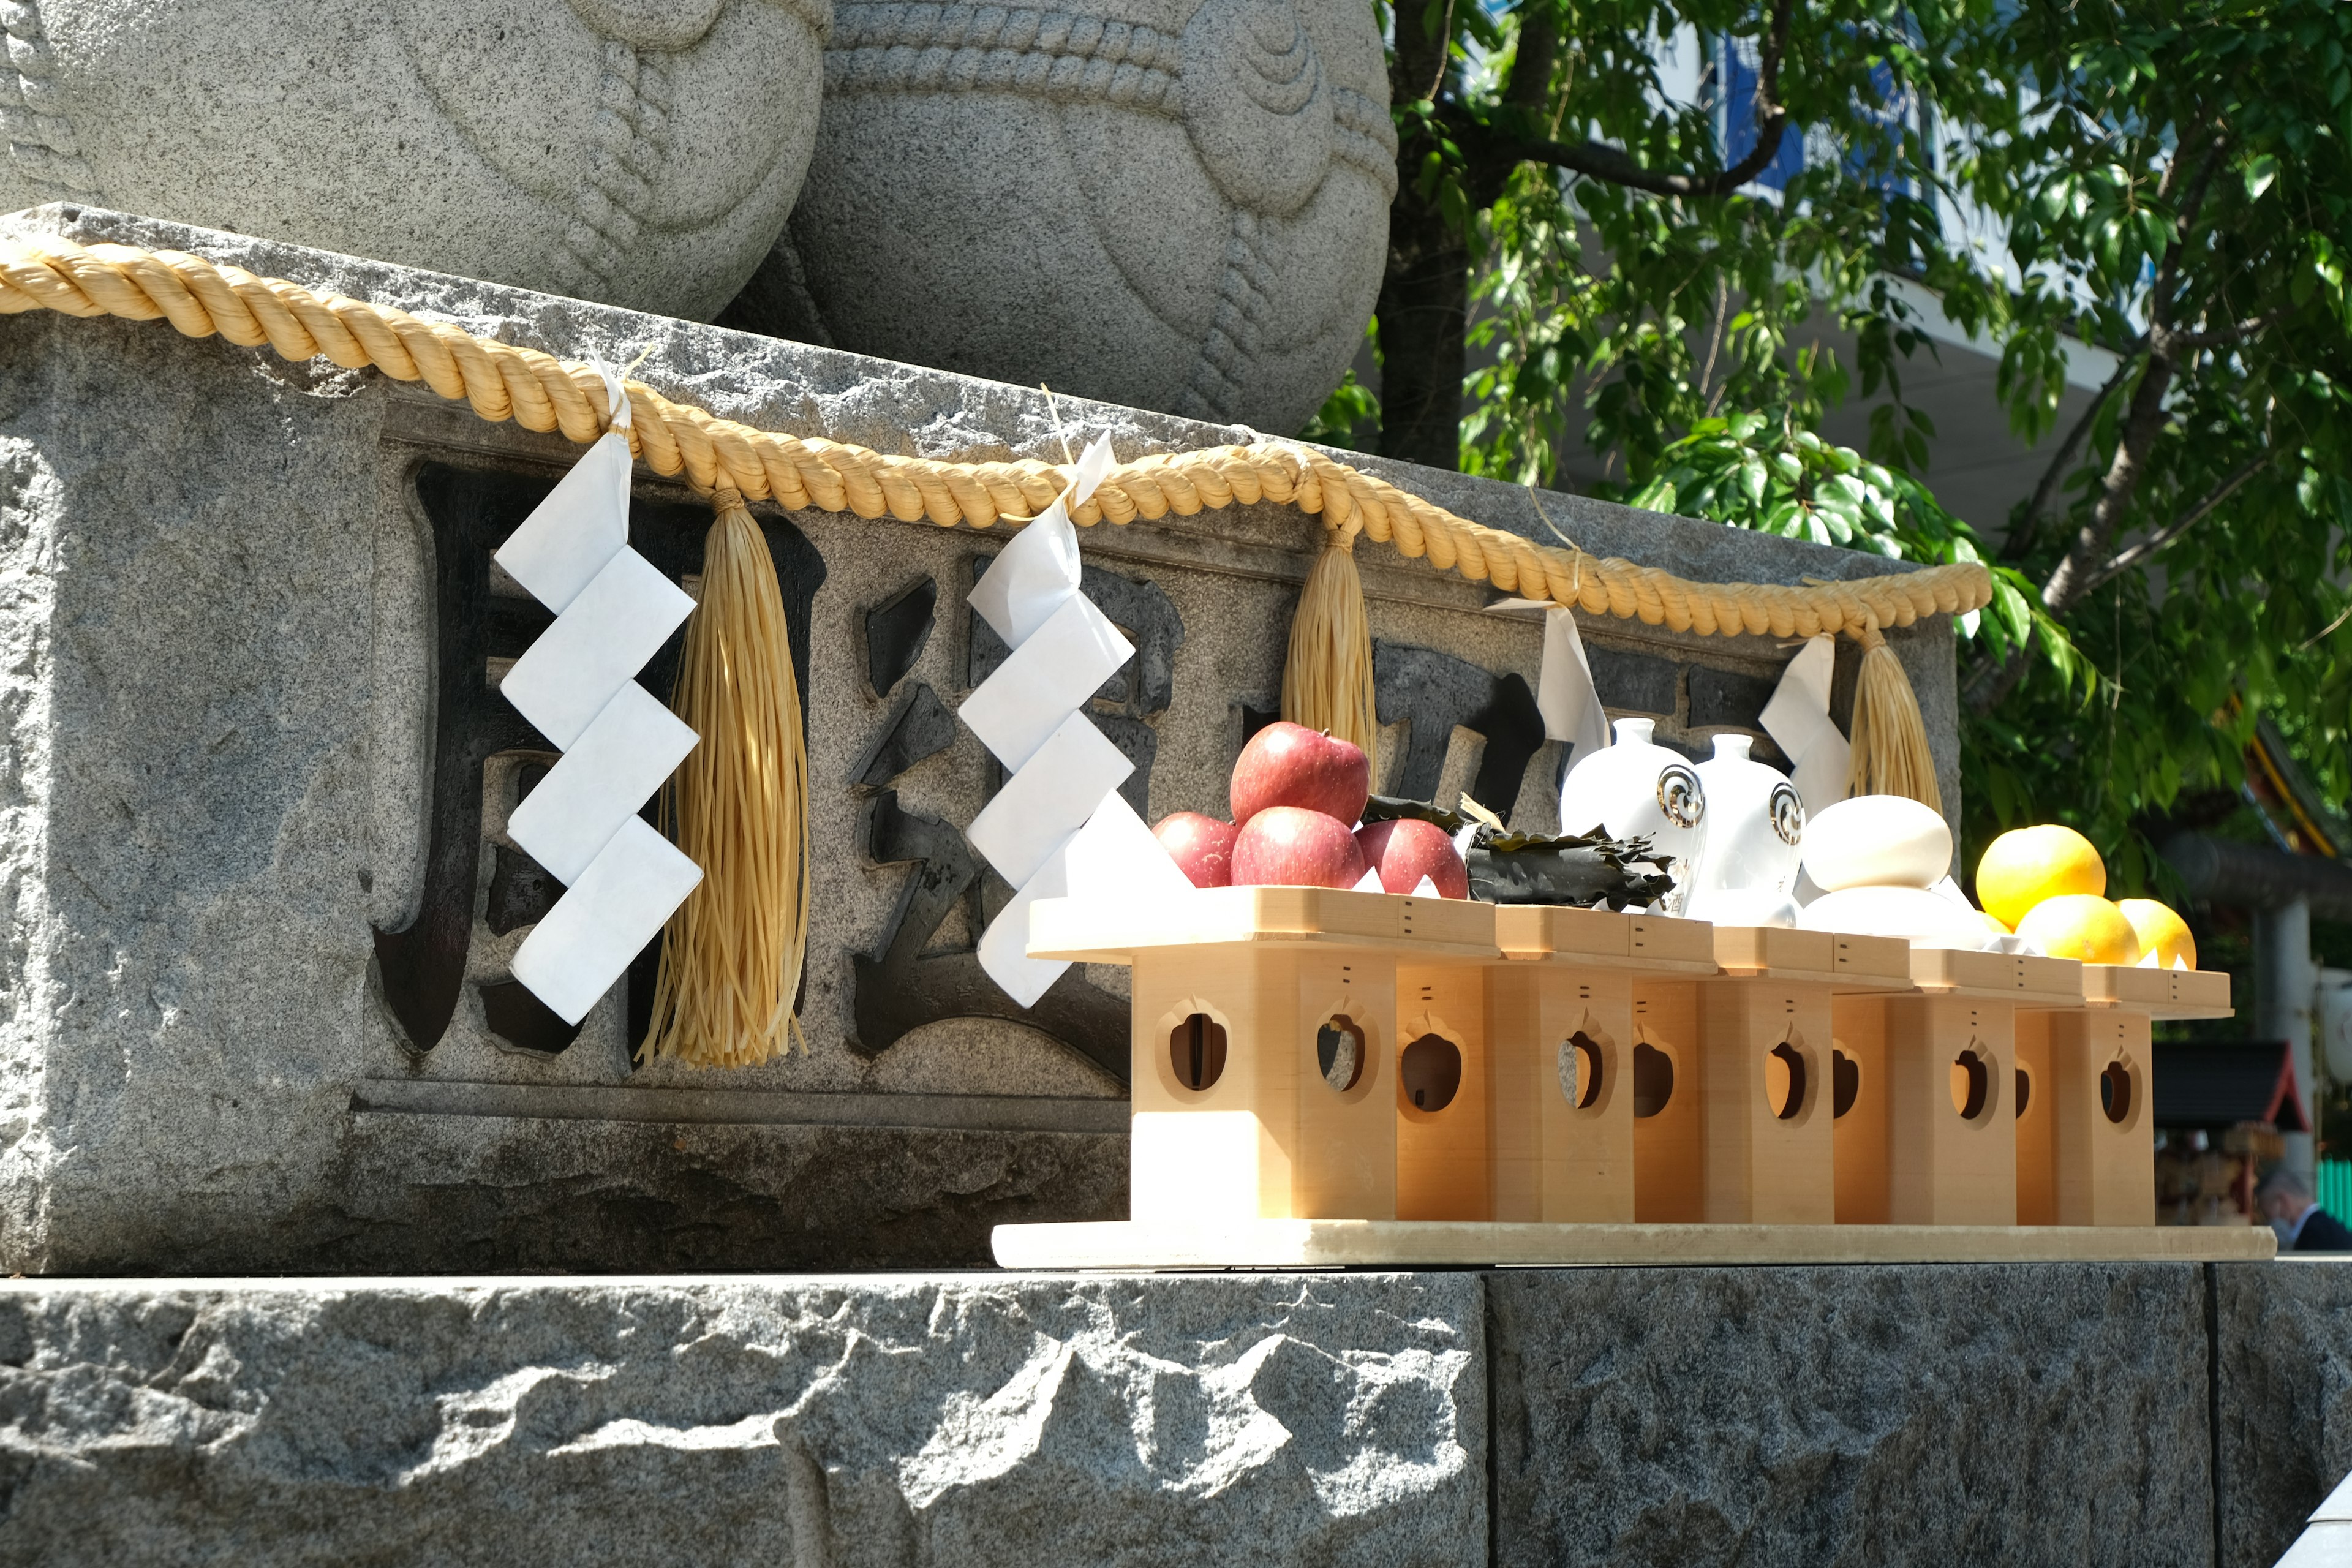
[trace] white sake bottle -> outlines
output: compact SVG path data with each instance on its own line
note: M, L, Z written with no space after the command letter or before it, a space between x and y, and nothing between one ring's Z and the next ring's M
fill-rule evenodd
M1654 721L1647 719L1616 720L1614 743L1577 763L1562 784L1559 817L1562 832L1588 835L1597 829L1614 838L1646 837L1675 882L1675 889L1662 901L1664 913L1680 913L1693 867L1702 854L1707 831L1707 800L1697 771L1682 754L1653 742Z
M1684 914L1722 925L1792 927L1800 912L1792 895L1802 856L1805 814L1791 781L1779 771L1751 758L1752 737L1727 734L1715 737L1714 755L1696 768L1705 793L1707 816L1704 852L1695 866Z

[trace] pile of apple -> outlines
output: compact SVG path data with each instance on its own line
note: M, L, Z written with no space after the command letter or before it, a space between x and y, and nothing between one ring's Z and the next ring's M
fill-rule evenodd
M1289 721L1277 721L1258 731L1243 749L1229 784L1230 823L1194 811L1171 814L1156 825L1155 836L1195 887L1291 886L1353 889L1374 870L1383 891L1411 894L1426 877L1444 898L1468 898L1467 869L1446 833L1433 823L1408 817L1358 826L1370 797L1369 759L1356 745Z

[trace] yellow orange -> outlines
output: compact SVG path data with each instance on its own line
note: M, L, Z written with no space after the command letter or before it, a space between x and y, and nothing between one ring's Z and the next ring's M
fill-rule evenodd
M2141 965L2164 969L2198 967L2194 939L2182 918L2169 907L2150 899L2120 900L2116 907L2134 928L2141 942Z
M2086 963L2122 965L2134 965L2140 956L2139 937L2131 921L2110 900L2092 894L2065 894L2042 901L2028 911L2016 926L2016 934L2030 941L2052 956L2075 958Z
M2000 836L1988 847L1978 865L1975 891L1981 908L2012 929L2035 907L2051 899L2071 895L2104 895L2106 885L2106 870L2095 847L2083 835L2063 826L2046 825L2013 830Z

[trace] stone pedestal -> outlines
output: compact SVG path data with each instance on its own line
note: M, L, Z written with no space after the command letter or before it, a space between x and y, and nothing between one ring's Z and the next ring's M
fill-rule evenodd
M334 1560L569 1565L625 1551L663 1564L1147 1563L1735 1563L2269 1564L2352 1459L2345 1415L2352 1268L2282 1263L1591 1269L1367 1274L9 1283L0 1289L0 1563L69 1568L232 1561L254 1568Z
M581 453L383 378L181 337L163 325L41 315L0 320L0 1268L38 1274L424 1269L924 1267L983 1263L992 1224L1125 1215L1129 1047L1125 973L1079 966L1024 1014L983 980L971 947L1004 898L961 836L1000 781L952 710L1004 651L962 608L974 574L1004 536L839 514L761 512L783 581L809 721L814 881L803 1055L732 1074L628 1061L649 973L616 988L574 1033L533 1009L507 964L553 889L504 834L507 815L552 755L494 689L541 622L487 553ZM644 361L639 375L724 417L897 451L969 458L1060 453L1043 395L866 358L94 209L56 205L8 219L15 230L194 251L569 356ZM1138 762L1128 797L1144 814L1224 809L1226 776L1248 727L1277 707L1285 628L1320 536L1314 520L1265 505L1087 532L1085 589L1139 649L1090 704L1094 721ZM1519 826L1550 828L1559 759L1532 705L1541 628L1481 614L1492 592L1370 545L1359 552L1376 645L1384 790L1430 799L1472 788ZM1723 728L1749 731L1787 653L1769 638L1695 638L1609 619L1584 622L1602 699L1695 750ZM1888 562L1560 496L1543 506L1587 548L1721 581L1869 575ZM671 575L697 572L708 507L672 483L638 484L631 542ZM1940 620L1895 634L1956 802L1950 629ZM1463 514L1546 538L1528 497L1507 485L1364 462ZM1064 399L1062 417L1111 432L1120 458L1235 439L1233 430Z

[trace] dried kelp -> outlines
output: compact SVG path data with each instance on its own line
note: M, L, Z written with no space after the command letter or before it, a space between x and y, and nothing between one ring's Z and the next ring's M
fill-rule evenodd
M1497 833L1482 826L1466 857L1472 898L1501 904L1545 904L1622 910L1652 905L1672 889L1674 879L1652 856L1649 839L1617 840L1597 836Z
M1375 795L1370 796L1361 816L1361 823L1366 826L1386 821L1410 818L1431 822L1451 836L1459 833L1466 819L1460 814L1435 806L1431 803Z
M1405 818L1424 819L1457 838L1465 825L1476 824L1465 858L1472 898L1499 904L1549 904L1621 910L1651 906L1673 889L1675 882L1646 837L1620 841L1599 833L1545 835L1508 831L1493 813L1465 795L1458 813L1425 802L1374 795L1362 814L1365 824Z

